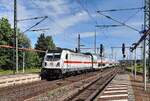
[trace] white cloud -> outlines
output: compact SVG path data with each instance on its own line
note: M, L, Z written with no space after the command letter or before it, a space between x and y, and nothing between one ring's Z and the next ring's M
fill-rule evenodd
M58 34L62 34L64 31L77 24L88 20L90 18L86 15L88 14L84 11L80 11L82 12L78 12L74 15L71 15L67 16L64 18L60 18L55 20L55 22L47 23L46 26L49 27L50 27L51 31L50 29L50 34L56 34L54 35Z
M44 22L42 22L39 26L40 27L47 28L48 26L51 30L48 32L51 34L58 34L62 33L66 30L72 26L73 26L83 21L85 21L89 19L88 14L84 11L79 11L74 14L70 14L70 12L73 12L68 8L70 8L70 4L69 4L64 0L36 0L26 1L26 2L30 2L35 9L29 9L27 5L26 6L25 0L21 0L23 1L18 1L18 5L17 3L18 9L18 19L30 18L40 16L49 16L49 19L48 19ZM0 17L5 16L7 16L9 19L12 25L13 25L13 3L6 0L2 0L1 3L6 9L10 10L9 12L5 12L5 11L0 14ZM23 31L31 26L37 22L38 21L25 21L23 22L19 22L18 24L19 28ZM63 15L65 17L60 17ZM50 19L53 19L53 21L51 20ZM38 29L38 25L37 27Z
M1 7L0 11L1 9L0 18L3 17L4 17L8 18L8 19L13 26L13 2L12 4L11 0L0 0L0 9Z
M5 8L5 10L10 10L8 11L12 10L11 7L13 6L13 2L10 2L13 0L0 0L0 6Z
M35 5L37 7L40 9L42 9L42 11L46 13L46 14L51 16L58 17L58 15L63 14L65 14L70 11L69 8L69 6L68 6L66 1L64 0L32 0L32 1Z
M80 33L80 34L82 38L93 37L95 34L95 32L84 32Z

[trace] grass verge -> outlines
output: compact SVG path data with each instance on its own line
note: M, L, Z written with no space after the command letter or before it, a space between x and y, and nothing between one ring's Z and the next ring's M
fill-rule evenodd
M39 73L41 69L39 68L28 68L27 70L26 68L24 73ZM6 70L0 69L0 75L9 75L13 74L13 70ZM19 70L19 73L23 73L23 71L23 70Z

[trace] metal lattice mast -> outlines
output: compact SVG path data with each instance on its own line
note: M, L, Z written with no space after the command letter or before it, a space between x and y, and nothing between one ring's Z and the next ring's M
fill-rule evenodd
M144 47L145 49L144 50L145 50L145 56L144 57L145 57L145 66L146 66L146 63L148 63L148 74L149 74L149 79L150 79L150 35L147 36L147 38L144 40L145 42L144 42ZM144 30L148 30L150 28L150 0L145 0L145 12L144 12ZM146 62L147 59L146 58L148 56L148 62ZM148 47L149 47L149 48ZM148 49L147 48L148 48Z
M147 30L149 29L150 23L149 19L150 17L150 12L149 14L150 6L150 0L145 0L145 5L144 18L144 29Z
M147 57L148 55L148 60L149 74L148 72L150 78L150 61L149 63L150 59L150 52L147 51L150 51L149 40L150 42L150 35L148 35L143 41L143 68L144 68L143 72L144 76L143 74L144 88L145 92L147 88L146 85L147 87L146 83L147 85L147 76L146 78L147 70ZM150 27L150 0L143 0L145 1L144 4L145 2L144 15L144 30L148 30ZM148 39L147 41L147 37L149 37ZM149 49L146 48L149 47ZM148 45L147 43L148 41Z
M150 33L148 36L148 48L149 46L148 53L148 69L149 81L150 79ZM149 23L149 29L150 27L150 0L148 0L148 2L149 8L148 6L149 10L148 12L149 14L149 18L148 16L149 21L148 19Z
M15 40L16 54L16 73L18 73L18 38L17 25L17 0L14 0L14 28Z

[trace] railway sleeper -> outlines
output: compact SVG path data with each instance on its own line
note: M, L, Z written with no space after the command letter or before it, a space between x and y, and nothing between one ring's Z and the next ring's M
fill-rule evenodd
M73 96L68 99L64 101L71 101L75 99L77 100L75 101L93 101L91 100L87 100L85 99L90 99L95 97L98 93L96 92L95 94L95 89L94 88L90 88L92 89L90 91L89 87L92 87L94 84L95 86L98 81L99 83L99 79L101 81L103 85L107 85L106 84L110 82L108 81L111 81L115 75L116 74L115 70L114 72L111 72L110 74L103 76L105 78L102 78L100 77L93 82L90 83L90 84L83 88L79 90L76 94L72 95ZM92 94L92 96L87 97L89 98L85 97L87 98L83 97L84 98L79 97L81 93L81 97L83 93L84 96L84 92L85 92L87 96L87 92L85 91L89 90L90 94ZM104 90L104 86L100 87L98 87L96 86L96 89L99 88L101 89L97 91L101 92L99 91L103 88ZM107 80L106 82L104 81ZM92 90L93 89L93 92Z

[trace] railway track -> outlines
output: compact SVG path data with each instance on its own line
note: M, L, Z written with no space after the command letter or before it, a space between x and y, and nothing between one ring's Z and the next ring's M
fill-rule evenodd
M114 70L107 73L102 75L98 78L82 89L81 89L76 93L65 99L62 101L93 101L97 96L109 83L115 76L117 74L118 70L114 69Z
M34 96L36 96L42 93L45 93L46 92L57 88L60 87L76 82L90 77L96 75L98 73L100 73L100 71L96 72L93 72L85 74L83 74L75 76L69 77L63 80L62 79L58 80L50 81L45 81L43 80L27 84L26 84L15 86L3 88L0 89L0 101L5 101L3 100L10 101L20 101L30 98ZM105 70L104 72L107 71L109 70Z
M89 101L90 101L95 98L97 94L102 91L102 90L107 84L114 77L117 72L116 70L119 68L113 69L114 68L110 68L102 72L96 72L98 73L94 75L78 81L71 84L65 85L67 86L60 87L56 89L49 91L43 94L38 95L40 96L33 97L29 99L25 100L28 101L42 101L40 100L49 101L86 101L86 99L90 99Z

